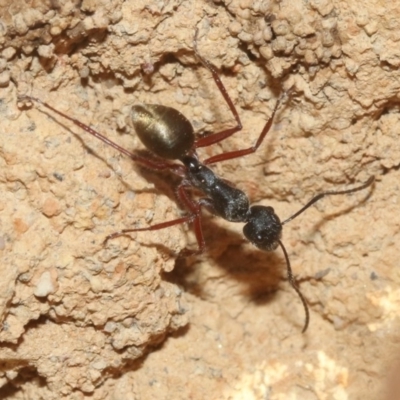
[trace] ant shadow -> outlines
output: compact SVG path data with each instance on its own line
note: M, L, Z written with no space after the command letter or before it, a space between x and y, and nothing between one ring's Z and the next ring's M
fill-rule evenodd
M226 272L240 287L239 292L251 301L260 304L268 303L272 298L272 294L277 291L284 277L284 257L274 252L262 252L247 242L243 235L224 228L217 224L213 216L203 214L203 228L206 245L205 253L213 260L213 267L221 269L221 280ZM201 299L207 299L208 295L203 285L204 280L200 281L192 278L197 276L196 266L205 254L186 257L180 257L176 259L175 267L171 272L162 274L163 279L180 286L186 291ZM224 248L221 252L220 240L224 241Z
M282 286L283 282L288 283L285 260L278 247L275 251L264 252L249 244L243 236L235 232L226 229L215 223L212 218L205 216L203 220L203 228L206 241L206 252L212 255L219 254L214 260L217 268L221 268L243 288L240 292L254 304L263 305L273 301L274 295ZM201 298L207 298L203 285L192 279L193 273L193 261L188 258L178 257L173 271L163 274L163 279L183 287L185 291ZM329 214L322 215L314 224L304 237L304 243L311 242L314 234L322 230L324 226L334 219L343 216L367 202L372 194L372 190L360 200L358 198L356 203ZM312 281L321 281L331 270L322 265L319 271L312 276L305 276L295 280L298 285ZM224 242L228 243L225 250L221 253L218 238L222 238ZM292 266L298 264L298 260L291 260ZM160 251L168 251L164 248L159 248ZM304 265L304 260L299 261Z

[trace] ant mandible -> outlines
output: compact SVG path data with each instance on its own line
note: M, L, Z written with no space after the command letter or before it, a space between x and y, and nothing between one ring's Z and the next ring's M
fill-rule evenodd
M162 105L144 104L133 106L131 112L132 123L141 141L153 154L152 159L128 151L88 126L56 109L47 103L35 97L25 96L21 98L40 103L57 114L69 120L84 130L143 166L155 170L169 170L183 179L177 189L177 196L189 212L186 216L144 228L124 229L108 236L105 241L133 232L158 230L184 223L193 223L198 246L198 251L183 251L182 254L198 254L204 252L205 244L201 222L201 208L205 208L228 221L244 223L243 232L245 237L258 248L265 251L275 250L278 246L282 249L286 263L288 281L299 296L305 311L305 320L302 332L306 331L309 324L310 316L307 303L294 278L288 254L281 240L282 226L294 219L319 200L328 195L341 195L359 191L371 185L374 180L373 176L360 186L350 189L338 191L326 191L315 196L303 207L290 217L281 222L271 206L251 205L246 194L227 181L218 177L207 165L244 156L255 152L261 144L270 129L277 110L284 96L279 98L269 118L254 145L245 149L221 153L208 158L201 162L198 157L196 150L220 142L242 129L240 117L214 66L200 55L197 46L198 31L196 30L193 45L194 53L211 75L236 121L236 126L196 139L193 128L189 120L176 109ZM195 201L188 193L193 188L207 196ZM166 160L179 160L181 164L173 163Z

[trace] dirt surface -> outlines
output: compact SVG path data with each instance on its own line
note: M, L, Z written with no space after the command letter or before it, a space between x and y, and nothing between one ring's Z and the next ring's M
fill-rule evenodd
M269 2L252 0L86 1L26 1L0 2L0 250L1 254L0 305L0 399L261 399L352 400L383 399L388 372L399 354L400 274L397 270L399 257L400 108L400 9L394 2L354 1ZM175 199L176 178L143 169L130 160L42 106L18 101L19 96L33 95L99 131L131 151L144 150L129 121L132 104L151 103L172 106L188 117L199 135L234 126L234 120L210 75L192 52L195 28L199 28L198 47L203 57L215 65L241 117L245 129L219 144L199 150L200 158L253 145L281 94L291 88L288 100L279 109L266 140L255 154L215 165L214 171L246 192L254 203L272 206L283 221L320 191L353 188L375 175L375 185L355 194L325 198L284 227L283 240L301 289L310 306L311 320L307 333L301 334L305 315L300 300L287 282L283 252L260 252L243 238L241 225L226 222L205 212L203 222L207 251L201 256L182 259L177 256L183 248L197 246L190 226L177 226L153 232L142 232L104 242L105 236L126 227L142 227L176 218L184 213Z

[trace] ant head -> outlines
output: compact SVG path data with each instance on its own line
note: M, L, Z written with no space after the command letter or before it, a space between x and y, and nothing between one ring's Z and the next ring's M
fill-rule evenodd
M252 206L249 211L247 222L243 228L243 232L246 238L253 244L261 250L270 251L274 250L278 247L280 238L281 238L282 226L279 218L275 213L273 208L259 205L260 206Z

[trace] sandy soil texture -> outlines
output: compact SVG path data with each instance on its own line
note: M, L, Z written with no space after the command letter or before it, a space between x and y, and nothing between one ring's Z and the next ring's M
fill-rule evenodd
M396 2L364 1L159 0L0 1L0 399L166 399L383 400L390 370L400 356L399 341L400 280L399 265L400 99L400 9ZM180 250L197 246L191 226L177 226L153 232L142 232L104 242L106 236L123 228L143 227L183 216L185 212L175 198L178 178L145 169L41 105L18 101L19 96L35 96L102 133L130 151L144 151L130 121L130 107L141 102L172 106L187 116L199 136L234 126L234 120L210 75L193 53L193 36L197 27L199 52L216 67L242 119L244 129L223 142L197 151L201 159L226 151L247 148L255 142L282 92L291 88L289 100L280 107L266 139L255 154L216 164L212 169L247 193L253 203L272 206L284 220L320 191L351 188L375 176L374 186L350 195L325 198L284 227L283 240L300 287L310 306L311 320L307 333L301 334L305 314L298 297L287 281L283 252L262 253L244 239L241 224L229 223L204 211L203 226L208 250L199 257L178 258Z

